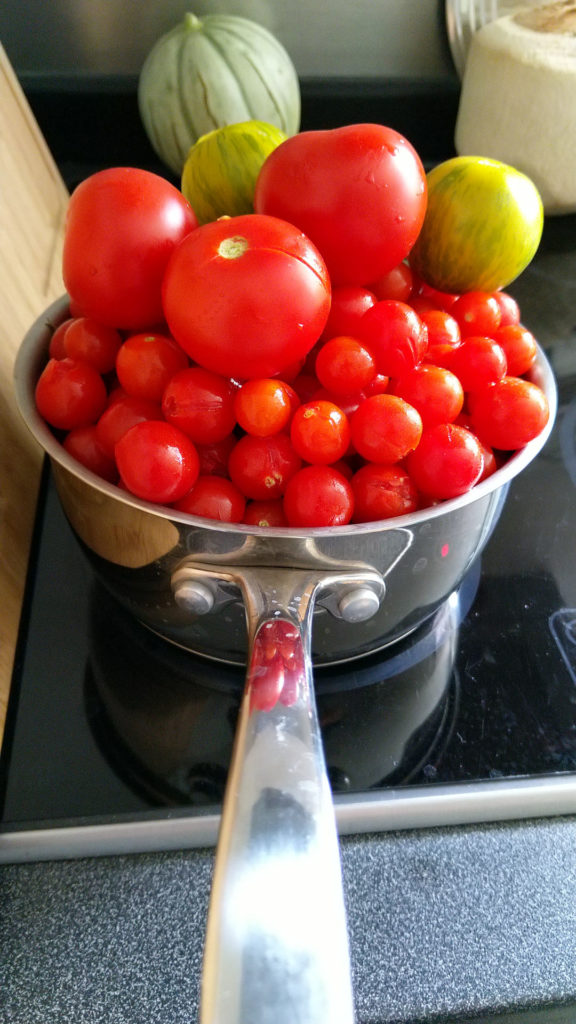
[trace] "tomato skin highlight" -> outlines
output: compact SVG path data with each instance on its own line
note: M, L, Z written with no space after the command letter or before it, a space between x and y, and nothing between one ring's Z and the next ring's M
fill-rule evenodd
M111 327L139 330L162 320L161 283L168 260L175 246L198 225L190 205L178 189L160 176L140 168L118 167L99 171L82 181L72 192L67 211L63 252L63 280L73 304L85 315Z
M301 132L287 139L268 156L257 179L254 199L256 212L280 217L298 226L316 245L327 263L333 284L367 285L395 267L406 257L418 237L425 215L427 191L426 176L420 158L408 140L392 129L381 125L366 123L325 130Z
M277 218L249 214L206 224L189 234L175 250L167 267L163 285L163 303L165 316L172 335L193 360L204 368L242 381L254 377L272 377L308 353L322 334L330 308L331 285L325 263L312 242L297 228Z

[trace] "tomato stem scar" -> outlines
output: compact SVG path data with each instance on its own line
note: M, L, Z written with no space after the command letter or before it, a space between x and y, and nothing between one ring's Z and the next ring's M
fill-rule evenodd
M236 259L243 255L249 245L248 239L242 236L232 236L222 240L218 247L218 254L226 259Z

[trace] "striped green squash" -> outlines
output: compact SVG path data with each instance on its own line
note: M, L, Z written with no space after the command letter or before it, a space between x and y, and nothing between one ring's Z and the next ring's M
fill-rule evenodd
M212 14L200 19L189 12L177 26L158 40L146 58L139 76L138 101L141 119L152 146L163 161L180 177L190 147L202 136L217 128L250 120L260 120L275 126L287 136L298 133L300 125L301 101L299 81L293 64L286 50L266 28L248 19L234 15Z
M262 165L267 157L287 136L275 126L259 121L251 120L238 124L228 125L204 135L191 147L183 169L181 185L182 191L194 210L198 223L203 224L223 216L235 216L253 212L255 184Z

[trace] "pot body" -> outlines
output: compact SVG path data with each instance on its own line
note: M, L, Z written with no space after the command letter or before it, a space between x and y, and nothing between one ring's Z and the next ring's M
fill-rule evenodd
M238 580L261 570L273 580L280 574L305 572L327 577L325 585L318 591L314 607L311 643L314 663L321 664L347 660L390 645L423 623L454 590L485 545L501 511L510 480L532 460L543 445L551 429L556 409L556 392L552 372L541 352L532 377L545 389L550 406L550 420L545 432L515 455L499 471L465 495L411 515L385 521L330 529L263 529L205 520L141 501L94 476L70 458L35 411L34 386L44 364L52 330L67 314L66 300L59 300L35 323L22 343L16 364L15 379L19 407L31 431L49 455L62 506L98 577L119 601L141 621L173 643L220 660L245 663L247 648L245 600ZM349 621L342 611L342 595L346 596L346 572L353 578L366 572L378 578L376 610L369 619ZM198 566L221 583L212 585L212 604L208 611L175 600L175 581Z

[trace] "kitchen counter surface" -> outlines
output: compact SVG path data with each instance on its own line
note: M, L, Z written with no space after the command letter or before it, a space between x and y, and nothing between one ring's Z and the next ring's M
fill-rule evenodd
M358 1024L443 1024L478 1021L573 1022L576 1016L576 822L572 817L342 838L342 859L349 918ZM8 865L0 868L0 1022L12 1024L177 1024L196 1020L200 966L214 851L198 850ZM576 327L576 218L565 218L547 223L542 252L515 289L526 320L552 355L556 338ZM21 501L15 482L25 481L27 521L33 517L37 464L33 451L29 467L12 441L14 429L9 380L5 366L1 384L9 413L0 421L2 464L3 553L12 556L7 514L19 526ZM9 350L13 354L16 336L59 291L59 281L51 259L52 272L12 324ZM29 525L24 522L13 568L2 573L22 593ZM1 696L7 699L14 632L4 632ZM58 177L53 225L61 224L63 187Z

